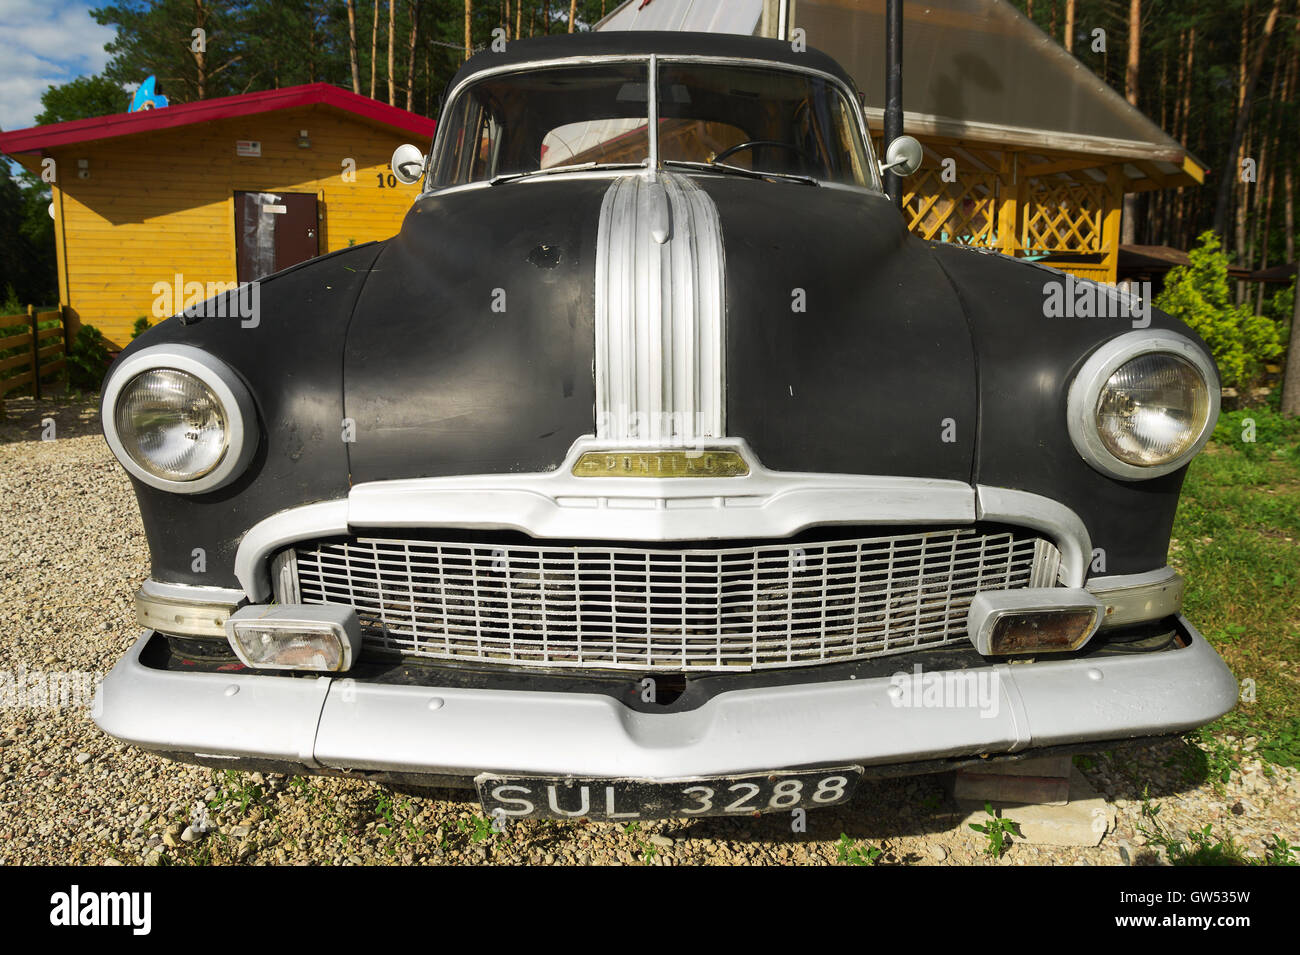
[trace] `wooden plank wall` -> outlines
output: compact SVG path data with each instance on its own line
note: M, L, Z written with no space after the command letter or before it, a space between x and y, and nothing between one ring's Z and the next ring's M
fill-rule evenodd
M53 150L59 174L54 199L60 270L60 296L71 309L74 336L78 323L95 325L113 345L124 347L139 316L152 316L155 282L173 283L177 272L187 281L235 282L234 191L315 193L319 200L321 253L394 236L419 187L388 184L388 163L393 150L408 138L399 133L375 127L326 106L313 106L221 121ZM260 141L261 158L238 157L236 140ZM355 180L345 182L343 159L355 160ZM298 146L299 130L308 130L310 148ZM88 160L88 178L79 178L78 159ZM415 143L427 151L429 142Z

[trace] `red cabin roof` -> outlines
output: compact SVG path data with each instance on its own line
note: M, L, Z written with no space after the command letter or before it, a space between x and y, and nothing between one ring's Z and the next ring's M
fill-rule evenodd
M432 138L436 124L433 120L324 83L316 83L173 105L158 109L75 120L0 133L0 151L11 155L34 152L69 145L303 106L327 105L352 114L370 123L391 128L427 140Z

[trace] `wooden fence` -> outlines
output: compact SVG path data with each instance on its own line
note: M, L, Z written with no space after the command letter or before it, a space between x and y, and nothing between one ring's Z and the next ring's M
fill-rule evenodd
M66 375L69 344L69 323L66 309L62 307L40 311L34 306L28 305L26 314L0 316L0 402L13 391L30 386L33 395L38 399L42 398L43 380L61 372Z

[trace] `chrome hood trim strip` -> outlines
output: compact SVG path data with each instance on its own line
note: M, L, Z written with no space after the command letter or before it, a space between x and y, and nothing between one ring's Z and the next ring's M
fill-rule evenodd
M720 218L714 202L687 176L661 172L623 176L614 182L604 196L599 220L595 285L595 326L596 434L599 439L647 441L667 447L689 446L725 435L725 338L724 265Z

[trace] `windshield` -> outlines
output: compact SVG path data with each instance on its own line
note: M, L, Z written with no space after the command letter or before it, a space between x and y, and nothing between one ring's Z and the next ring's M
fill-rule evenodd
M659 60L655 102L647 95L650 66L644 60L550 67L500 74L472 83L460 93L443 121L431 184L432 189L481 181L499 182L526 175L581 168L647 164L656 145L660 163L711 166L721 174L761 174L864 186L876 185L853 106L838 85L816 74L757 65ZM651 112L657 112L657 143L651 144L648 129Z
M866 186L872 184L857 123L851 105L833 84L816 75L752 66L661 62L658 85L660 161L721 163L759 172L808 177L822 181Z

